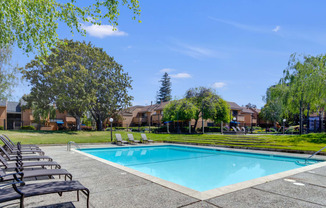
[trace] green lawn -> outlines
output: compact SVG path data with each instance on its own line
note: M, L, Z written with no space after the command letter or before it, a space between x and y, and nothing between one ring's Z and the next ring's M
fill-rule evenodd
M201 135L201 134L196 135L174 134L151 134L147 133L148 137L156 141L177 142L211 145L239 147L249 147L275 149L306 150L304 151L316 151L325 146L326 146L326 134L311 134L299 136L300 135L249 135L242 136L230 135L208 134ZM110 131L104 131L101 132L91 131L71 132L73 131L63 132L37 131L18 130L20 131L0 131L0 134L6 134L16 142L20 141L24 144L66 144L70 141L74 141L77 143L101 143L110 142ZM115 133L122 133L123 138L127 138L127 132L123 131L113 132L113 138ZM140 138L140 133L133 132L135 139Z

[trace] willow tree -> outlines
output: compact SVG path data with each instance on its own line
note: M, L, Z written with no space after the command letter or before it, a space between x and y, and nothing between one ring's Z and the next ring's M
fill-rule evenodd
M0 48L0 100L6 100L11 97L12 91L13 88L16 83L17 79L16 75L17 71L17 67L13 66L11 62L12 56L12 47L11 45L7 45L2 48Z
M133 18L134 19L140 15L139 0L96 0L91 3L87 1L75 0L62 1L56 0L0 0L0 48L3 48L9 44L16 42L19 48L21 48L26 52L30 52L36 50L42 54L47 53L48 49L54 47L59 39L57 33L59 22L60 22L69 27L73 35L74 30L85 36L85 31L82 26L81 22L86 22L97 25L101 25L102 21L105 23L111 24L114 26L118 25L118 17L120 13L119 9L122 5L128 8L134 13ZM86 6L79 6L82 4Z
M272 114L278 114L277 118L271 120L280 120L281 117L285 118L292 114L292 115L299 114L300 122L300 132L302 132L302 119L304 112L309 115L309 111L316 112L326 108L326 55L312 56L297 56L296 54L292 54L288 63L288 67L283 71L284 75L277 85L274 86L267 90L266 98L266 104L262 111L263 115L265 114L265 118L270 119L272 118ZM267 116L269 112L270 116Z
M45 57L37 57L27 65L23 71L25 78L30 81L32 87L31 92L32 97L36 98L35 102L55 103L58 110L62 112L66 111L76 119L77 129L80 131L81 119L87 110L91 113L97 124L97 129L102 131L102 124L105 119L129 104L132 97L128 95L128 91L131 87L131 80L127 73L123 72L122 66L117 63L101 48L94 47L91 43L88 43L69 40L65 40L62 42L58 42L57 47L52 49L50 55Z

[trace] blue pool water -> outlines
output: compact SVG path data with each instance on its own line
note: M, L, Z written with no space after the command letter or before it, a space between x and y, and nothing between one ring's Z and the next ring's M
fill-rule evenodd
M198 191L204 191L253 179L297 168L304 166L296 161L304 161L303 159L292 157L277 156L230 151L171 145L165 145L163 146L142 146L110 148L84 149L79 150L98 157L145 173Z

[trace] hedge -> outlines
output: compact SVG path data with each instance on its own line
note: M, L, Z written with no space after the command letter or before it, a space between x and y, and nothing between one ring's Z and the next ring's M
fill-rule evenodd
M24 130L35 130L37 129L33 126L29 126L31 125L27 126L22 126L21 129Z

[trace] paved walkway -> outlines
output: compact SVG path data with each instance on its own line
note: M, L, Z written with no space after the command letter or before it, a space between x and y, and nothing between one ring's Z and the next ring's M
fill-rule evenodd
M65 146L45 146L41 148L65 169L72 173L74 179L79 181L85 186L89 188L91 193L90 204L93 208L117 207L126 208L131 207L154 208L183 207L187 208L246 207L250 208L275 207L309 207L313 208L322 207L326 207L326 167L319 168L282 179L277 180L220 196L203 201L191 197L139 177L108 165L75 152L74 151L68 152ZM79 202L76 201L76 193L64 193L61 198L56 194L24 199L26 207L62 208L82 207L86 207L86 197L81 197ZM18 203L12 203L4 207L18 207Z

